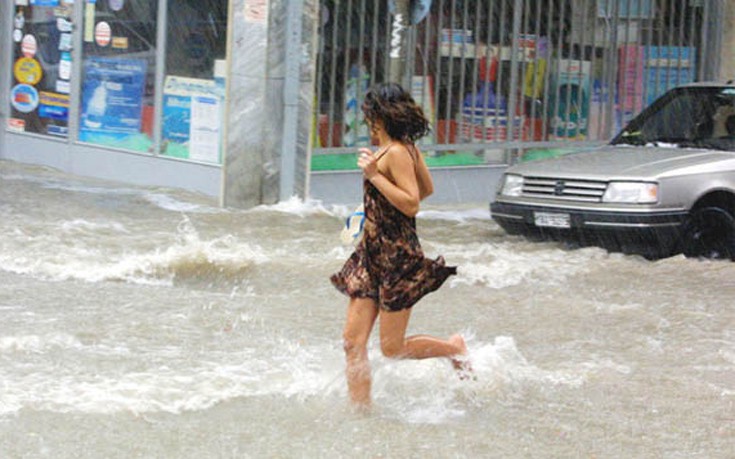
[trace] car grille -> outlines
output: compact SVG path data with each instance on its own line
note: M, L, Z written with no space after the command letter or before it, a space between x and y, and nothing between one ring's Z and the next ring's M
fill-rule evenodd
M522 194L526 197L542 198L583 202L601 202L607 186L607 182L603 181L585 180L562 178L532 177L524 177Z

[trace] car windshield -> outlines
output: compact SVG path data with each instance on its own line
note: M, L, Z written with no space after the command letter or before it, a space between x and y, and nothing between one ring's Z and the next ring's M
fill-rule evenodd
M612 144L648 145L661 146L673 145L684 148L693 147L735 151L735 88L727 87L688 87L671 90L630 122L622 132L613 140Z

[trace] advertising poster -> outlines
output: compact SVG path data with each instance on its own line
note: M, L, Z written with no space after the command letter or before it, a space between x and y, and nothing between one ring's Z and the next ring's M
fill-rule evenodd
M84 67L84 80L82 92L82 107L80 131L80 140L106 144L111 140L118 140L140 132L142 104L146 72L146 61L138 59L92 57L86 61Z
M219 162L220 140L220 116L221 110L219 98L211 96L192 96L190 126L189 159L210 162Z
M163 102L163 130L162 137L167 144L166 155L209 162L219 162L221 138L221 130L222 86L211 80L172 76L168 76L165 80Z

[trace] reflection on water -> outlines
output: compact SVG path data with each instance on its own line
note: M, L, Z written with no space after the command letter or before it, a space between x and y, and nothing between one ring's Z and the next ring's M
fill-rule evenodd
M533 244L504 234L488 217L486 203L425 209L419 216L419 230L427 254L442 254L461 271L439 291L425 298L415 309L409 331L447 335L461 330L467 337L477 381L460 381L444 360L397 362L381 357L376 341L371 342L375 406L372 414L355 414L347 407L340 334L346 301L326 280L350 253L339 244L338 231L349 208L295 200L245 211L220 209L208 198L179 191L144 188L76 178L41 168L0 161L0 317L0 452L2 457L417 457L731 457L735 444L735 349L735 264L674 258L653 262L594 249L568 250L556 244Z

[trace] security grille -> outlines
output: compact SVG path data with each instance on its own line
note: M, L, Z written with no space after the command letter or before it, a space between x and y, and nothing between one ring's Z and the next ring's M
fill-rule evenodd
M481 162L510 162L522 154L542 150L546 152L605 143L627 122L666 90L678 84L714 78L719 64L724 6L719 0L412 0L411 21L405 41L405 75L393 75L391 61L397 38L392 12L402 0L321 0L317 73L314 155L350 153L370 140L359 108L369 85L396 79L409 88L430 119L434 133L423 141L422 149L449 158L468 153Z

